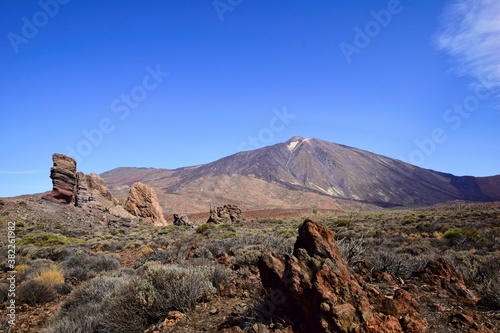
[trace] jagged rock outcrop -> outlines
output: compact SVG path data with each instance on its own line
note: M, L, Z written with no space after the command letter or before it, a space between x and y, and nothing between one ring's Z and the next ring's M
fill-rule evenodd
M53 162L53 166L50 171L50 178L52 179L53 189L49 194L43 196L42 198L56 203L67 204L71 204L75 202L75 190L77 182L76 166L76 162L74 159L62 154L53 154L52 158Z
M207 223L229 223L237 221L240 217L242 212L236 205L229 204L222 207L214 207L210 206L210 214Z
M77 172L77 182L75 194L75 205L81 207L91 202L95 202L100 203L109 208L109 206L115 206L118 204L118 200L114 198L106 184L104 180L98 175L93 173L87 174L81 172Z
M366 287L361 277L349 271L342 259L341 253L334 243L334 234L325 226L307 219L299 228L299 233L292 256L276 255L268 252L260 258L258 265L263 286L272 291L275 305L282 307L288 318L293 321L298 332L333 332L380 333L387 332L422 333L427 331L426 322L418 316L418 303L405 290L396 290L391 299L372 287Z
M134 183L130 188L128 197L125 203L124 208L134 216L140 217L153 224L159 226L167 225L167 222L164 216L158 201L156 193L151 187L141 183Z
M175 214L173 215L174 219L174 222L172 223L176 226L187 226L194 227L194 225L189 219L187 216L188 215L182 215Z

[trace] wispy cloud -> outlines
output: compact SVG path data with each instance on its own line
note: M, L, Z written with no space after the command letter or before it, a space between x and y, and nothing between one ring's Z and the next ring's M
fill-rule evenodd
M482 81L487 80L493 89L500 89L500 0L456 0L451 4L447 6L442 18L442 24L437 35L437 44L439 49L447 52L456 61L457 65L454 69L461 75L468 75Z
M0 170L0 174L9 175L18 175L35 174L40 174L44 172L45 171L39 170Z

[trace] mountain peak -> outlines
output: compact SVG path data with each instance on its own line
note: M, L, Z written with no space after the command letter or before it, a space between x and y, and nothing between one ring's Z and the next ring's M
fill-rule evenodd
M289 143L297 141L301 141L305 139L306 138L304 138L300 136L294 136L287 141L285 142L288 143Z
M299 136L294 136L287 141L285 142L289 150L292 151L301 143L306 140L309 140Z

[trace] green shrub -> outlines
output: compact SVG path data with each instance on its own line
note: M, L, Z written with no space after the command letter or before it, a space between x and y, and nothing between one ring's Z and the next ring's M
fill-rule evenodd
M221 230L231 232L236 232L236 231L235 227L230 224L227 223L223 223L216 226L217 231L218 230Z
M458 245L464 244L468 242L472 242L473 243L478 241L480 237L478 231L474 229L464 228L460 228L452 227L445 232L443 237L448 240L452 242L453 244Z
M296 237L297 235L297 231L295 229L287 228L281 228L281 227L277 229L276 233L279 235L288 236L292 236Z
M196 228L196 233L200 234L204 234L204 235L208 233L209 231L214 229L215 228L214 224L210 223L204 223L206 224L202 224Z
M328 222L329 227L347 227L351 226L351 221L346 219L338 219L340 220L332 221L329 224Z
M169 234L170 233L176 231L178 227L173 225L169 225L171 226L167 226L158 230L157 233L161 235Z
M67 245L77 243L83 243L86 241L81 239L71 237L67 237L59 234L55 234L43 232L40 233L32 234L24 236L18 243L20 245L26 245L30 244L41 247L55 245Z

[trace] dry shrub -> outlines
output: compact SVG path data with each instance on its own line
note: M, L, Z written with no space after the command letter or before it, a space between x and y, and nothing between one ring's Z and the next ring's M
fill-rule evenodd
M66 278L73 279L80 281L85 281L95 276L97 272L108 271L112 271L117 269L120 267L120 263L117 257L112 254L91 255L87 253L77 253L70 256L62 263L65 273Z
M39 304L43 304L54 300L57 296L53 285L44 281L34 279L22 282L17 289L17 299L20 304L26 304L32 306Z
M384 249L374 253L375 257L373 261L373 266L376 271L385 272L395 276L410 277L414 273L420 269L426 266L429 261L428 257L423 255L421 256L412 256L408 254L404 253L395 253L388 249Z
M159 301L155 295L155 291L146 284L145 281L139 278L132 278L132 279L124 281L116 285L115 289L106 297L102 306L102 315L96 326L95 332L104 333L129 333L142 332L147 328L149 321L147 308Z
M193 266L189 267L167 266L161 266L150 269L147 274L148 278L160 295L169 305L169 310L186 311L194 307L197 301L208 298L217 291L216 290L210 280L213 276L215 269L213 266Z
M116 286L124 281L124 277L116 277L102 276L83 283L70 294L62 304L58 313L53 319L47 329L44 333L58 333L62 332L69 333L74 333L95 332L98 323L108 319L103 318L103 299L114 291Z
M56 284L63 284L65 281L64 274L62 269L57 267L52 267L44 269L43 269L35 279L38 280L46 282L53 285Z
M337 246L341 252L344 260L348 265L353 264L362 259L362 254L366 251L365 240L363 234L360 238L354 239L346 239L345 237L336 241Z
M217 291L209 280L216 278L214 266L191 266L187 267L171 266L156 266L148 269L143 277L135 277L118 285L113 292L106 297L103 306L103 316L97 327L96 332L103 333L129 333L142 332L150 325L157 322L166 315L169 311L176 310L184 312L194 307L197 301L208 298Z
M37 277L41 272L41 271L49 269L54 266L54 262L50 260L44 259L37 259L32 261L31 261L27 267L26 268L23 264L21 271L18 271L18 275L19 281L25 281L33 279Z

